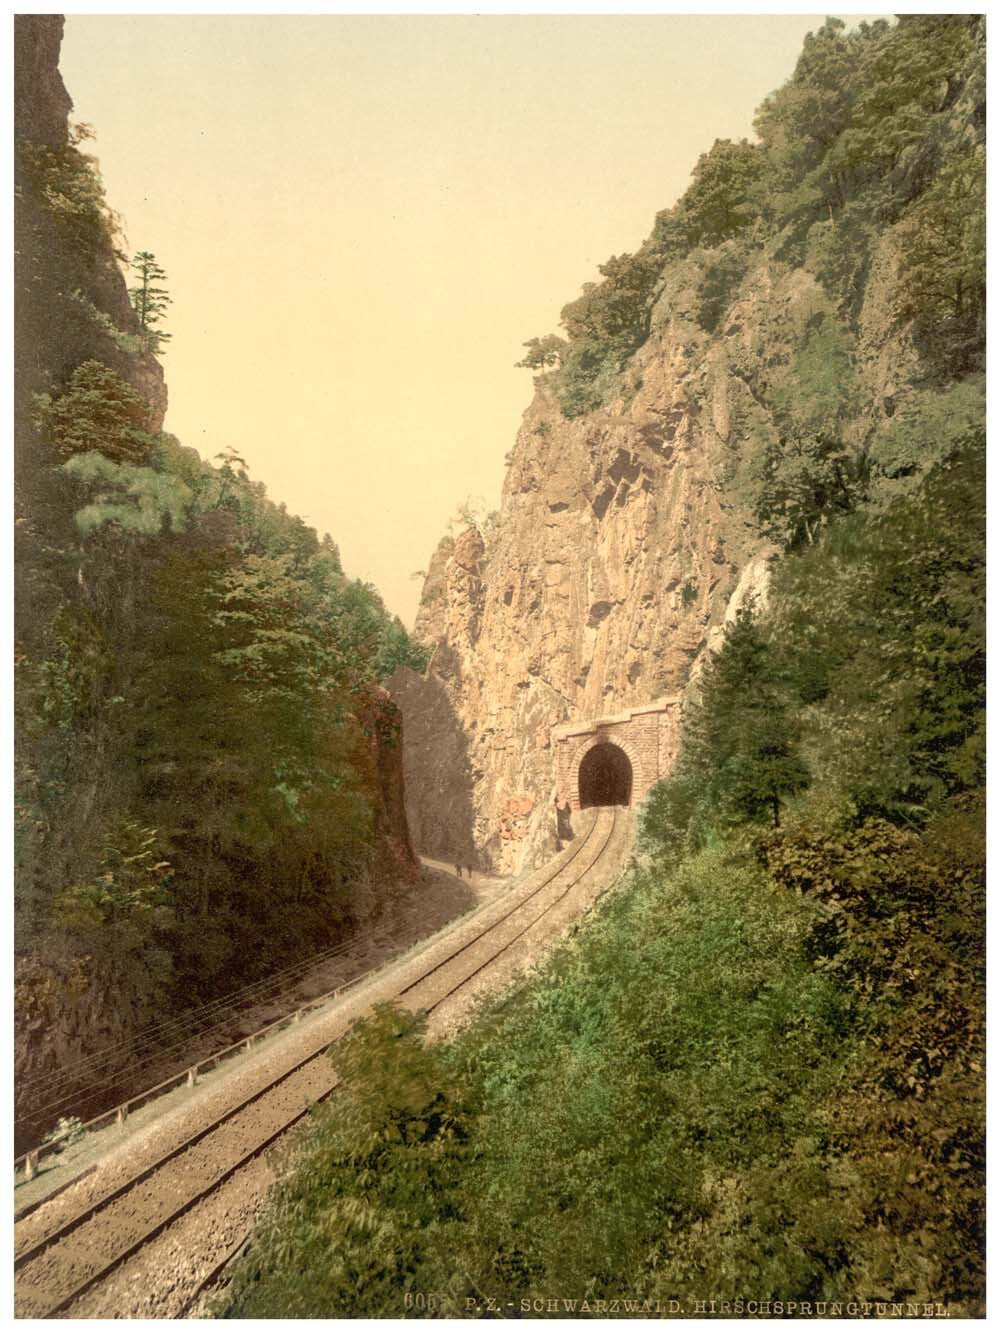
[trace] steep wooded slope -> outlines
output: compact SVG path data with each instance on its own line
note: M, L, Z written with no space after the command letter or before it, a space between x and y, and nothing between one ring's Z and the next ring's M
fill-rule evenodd
M29 1142L63 1113L88 1111L87 1098L59 1105L45 1078L95 1050L110 1051L102 1077L123 1092L140 1078L132 1040L139 1029L332 941L382 902L392 881L416 873L401 803L398 712L376 684L399 660L421 661L372 588L344 577L335 545L272 503L234 455L214 468L161 431L167 398L161 369L129 301L116 229L94 162L80 150L87 133L67 126L71 103L58 71L62 18L32 15L16 19L16 228L17 1060L19 1130ZM84 1068L80 1084L100 1082Z
M442 542L429 566L416 632L433 652L424 691L410 676L393 686L412 725L406 758L413 826L428 830L426 850L457 854L473 845L480 860L507 870L552 851L555 834L550 728L562 722L605 715L686 688L699 653L715 642L735 589L740 602L765 593L769 556L811 545L831 518L903 491L948 450L952 434L932 424L980 412L983 327L983 29L975 18L935 17L865 25L849 33L833 20L808 39L793 78L760 107L757 144L719 142L699 160L686 196L662 214L640 252L613 257L562 317L566 338L533 339L525 362L542 371L512 451L496 523ZM421 733L419 715L451 703L448 739ZM430 801L455 813L448 826L432 814Z

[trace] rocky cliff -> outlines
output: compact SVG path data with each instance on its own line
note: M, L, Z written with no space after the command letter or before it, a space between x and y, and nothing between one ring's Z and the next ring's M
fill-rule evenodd
M600 717L687 688L694 665L738 603L765 596L771 543L763 541L740 496L738 478L763 438L777 430L768 388L837 304L812 271L782 256L780 240L757 253L710 332L703 326L703 283L713 255L702 250L663 268L647 337L623 370L617 391L600 409L568 419L562 415L551 373L540 375L510 456L498 519L486 540L474 527L439 544L426 578L415 632L433 651L425 681L392 682L403 711L411 824L422 850L443 855L472 841L482 863L506 872L548 855L556 845L552 727ZM864 386L844 432L866 438L904 404L913 382L914 352L887 295L893 267L891 236L874 254L853 322L853 371ZM448 726L424 727L431 713L449 712Z
M17 1148L28 1148L62 1116L91 1114L148 1084L157 1041L138 1042L143 1029L170 1032L166 1019L329 946L376 912L391 916L397 885L418 875L404 815L398 709L373 679L384 670L376 641L400 638L373 590L351 586L334 546L265 498L264 487L231 469L215 469L161 431L167 402L163 373L130 303L116 219L106 203L97 164L82 151L88 134L68 121L72 103L58 70L63 18L33 14L15 20L16 195L15 200L15 438L17 819L15 1064ZM252 679L262 646L229 629L252 620L273 647L272 616L288 634L289 651L269 658L268 690ZM230 620L229 595L243 599Z
M65 19L59 15L15 16L15 133L18 150L18 179L15 194L15 352L17 401L21 418L15 438L22 451L20 472L37 460L22 457L26 445L38 452L31 425L31 395L61 382L82 360L96 356L142 393L150 407L149 430L160 431L168 402L162 368L151 353L127 340L137 340L140 330L116 251L113 229L93 225L101 211L111 220L84 157L72 140L68 119L73 104L57 67Z

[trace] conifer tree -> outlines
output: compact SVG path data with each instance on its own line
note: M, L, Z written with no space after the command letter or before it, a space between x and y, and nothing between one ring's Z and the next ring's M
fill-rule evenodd
M151 252L139 251L130 263L139 280L137 285L129 289L129 296L150 349L153 353L158 353L163 343L172 336L158 327L172 298L161 284L166 278L166 274Z
M784 798L808 785L810 773L796 752L794 725L778 682L774 677L767 646L750 609L742 609L727 630L723 647L710 661L703 678L703 701L686 727L685 742L711 794L713 807L730 823L770 821L777 826Z
M810 785L810 772L799 755L795 722L789 711L787 695L775 673L773 657L750 608L743 608L728 627L720 650L712 654L701 678L701 701L685 710L681 756L673 776L653 788L642 820L645 844L677 852L702 846L712 830L752 823L779 825L781 808L788 797Z

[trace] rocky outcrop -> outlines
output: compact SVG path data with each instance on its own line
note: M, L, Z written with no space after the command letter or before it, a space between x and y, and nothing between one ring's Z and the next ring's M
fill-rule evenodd
M58 69L58 61L65 21L62 15L15 16L14 120L16 136L54 148L63 148L67 143L67 120L72 104Z
M26 722L18 735L20 829L55 830L50 840L19 838L14 1045L18 1150L32 1146L60 1115L91 1115L149 1083L149 1066L136 1063L138 1033L155 1024L170 1058L179 1059L167 1021L197 1001L212 1000L263 967L242 932L252 935L250 913L222 916L235 960L232 981L216 957L213 978L199 994L173 978L176 959L198 957L198 928L183 923L122 939L101 958L87 941L96 938L58 920L52 899L80 873L79 829L114 827L100 794L117 786L118 814L133 801L144 819L136 791L156 785L140 772L130 735L93 704L39 737ZM161 430L167 401L162 369L144 342L129 298L112 215L104 206L99 177L76 147L66 121L72 104L57 70L63 22L60 16L30 15L15 19L15 99L17 154L15 301L16 365L15 389L16 629L19 662L50 659L53 622L89 595L74 515L81 497L55 465L59 460L36 424L38 393L57 390L83 362L100 360L140 392L150 407L144 425L151 433ZM352 694L342 769L358 789L356 847L373 832L349 886L301 858L302 880L323 903L282 948L302 956L331 942L337 931L391 905L397 885L416 881L418 873L405 818L399 711L375 685ZM122 576L110 599L119 598L119 620L109 616L82 650L76 637L67 652L68 671L98 658L110 675L123 641L107 629L124 625L128 653L137 637L135 587L128 573L140 560L149 571L161 555L168 568L172 549L147 537L142 546L104 533L101 560ZM195 516L183 537L188 553L219 554L239 542L238 516L218 507ZM263 864L265 924L284 925L274 882ZM64 790L46 809L36 790ZM294 884L284 901L292 918L299 900ZM206 887L203 922L218 906ZM91 604L72 624L97 621ZM239 869L241 884L258 870L248 863ZM68 820L51 817L52 808L73 816ZM179 677L174 697L187 700Z
M362 719L370 739L372 802L375 820L375 847L378 860L376 868L379 877L392 883L414 882L419 869L414 853L406 817L401 712L385 689L372 687L367 713Z
M403 786L408 827L416 849L450 864L475 867L479 864L472 833L474 823L473 780L466 734L456 715L448 685L432 671L422 677L407 666L399 666L386 684L405 719L402 750Z
M744 461L749 433L774 429L758 389L777 366L786 365L830 300L812 274L777 258L773 250L759 255L712 334L698 323L699 255L667 272L653 315L651 335L623 371L619 398L580 418L563 419L547 376L540 376L509 460L499 517L487 543L475 528L441 543L429 567L415 633L433 650L424 690L460 727L463 747L452 726L441 744L419 719L424 697L412 683L397 695L413 745L406 758L411 818L419 846L429 851L471 838L482 862L506 872L546 856L557 846L551 729L558 724L600 717L686 690L697 658L720 641L722 627L749 598L765 598L769 556L728 480ZM893 325L887 301L878 292L889 257L881 252L860 317L860 373L868 379L866 403L899 398L911 355ZM435 816L429 806L458 750L471 788L471 811L444 804Z
M73 104L57 68L64 21L59 15L28 15L15 17L16 250L14 288L18 470L36 461L24 449L44 455L45 445L34 437L31 426L31 394L58 386L84 360L97 357L139 390L150 405L149 429L161 430L168 400L162 368L151 353L126 346L141 333L116 251L110 213L107 227L90 230L81 245L81 209L91 210L92 195L84 205L71 191L86 160L70 142L68 116ZM62 179L70 183L70 208L45 207L46 194L57 195Z

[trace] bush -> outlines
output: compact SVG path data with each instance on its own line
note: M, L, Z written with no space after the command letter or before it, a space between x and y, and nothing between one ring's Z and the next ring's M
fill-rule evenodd
M60 150L43 144L22 140L17 143L17 161L24 179L61 230L70 244L86 258L93 259L106 244L113 248L119 230L117 217L107 207L103 185L94 159L79 152L72 141ZM76 138L89 137L83 126Z
M295 1163L296 1169L280 1186L250 1253L236 1266L224 1309L227 1317L313 1318L365 1312L380 1317L402 1314L406 1294L420 1289L426 1255L451 1253L461 1218L455 1186L464 1160L467 1116L460 1090L439 1049L427 1049L421 1040L422 1024L412 1016L382 1005L335 1052L343 1087L333 1102L315 1113L310 1134Z
M36 395L36 427L62 459L89 452L97 452L117 463L141 464L148 460L155 446L155 438L150 434L151 408L141 394L106 365L96 360L88 360L74 370L65 386L53 395Z

